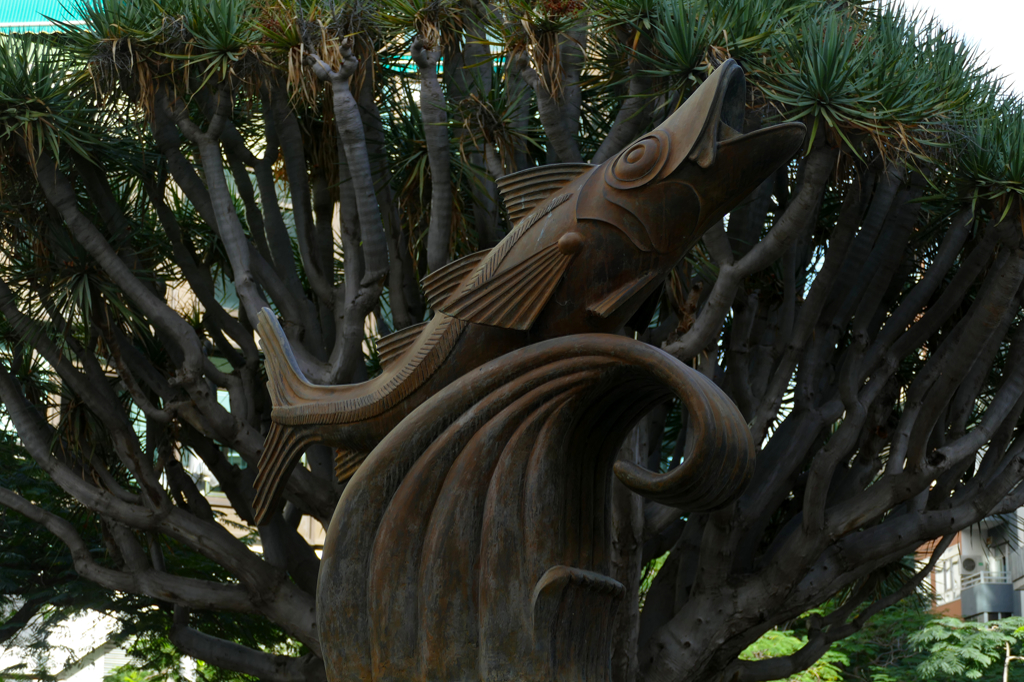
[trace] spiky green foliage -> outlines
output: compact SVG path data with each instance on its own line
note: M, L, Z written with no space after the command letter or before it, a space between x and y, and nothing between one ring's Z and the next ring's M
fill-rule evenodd
M75 85L77 65L64 52L49 45L41 37L29 35L3 35L0 40L0 144L10 150L12 146L23 145L37 155L45 151L59 158L62 149L84 153L84 146L95 139L88 131L91 115L91 103Z

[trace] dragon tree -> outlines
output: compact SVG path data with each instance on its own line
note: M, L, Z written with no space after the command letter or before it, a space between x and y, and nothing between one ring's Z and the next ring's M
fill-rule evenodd
M1005 91L973 49L933 21L899 7L851 0L596 0L77 0L72 7L81 19L50 34L0 37L0 394L7 433L0 449L3 603L17 605L0 636L8 640L39 615L80 605L120 615L127 633L167 636L179 652L225 670L274 681L326 679L314 594L321 557L296 529L305 519L327 526L364 455L311 442L281 484L279 505L260 504L254 486L273 411L265 361L255 330L264 308L277 317L294 365L313 385L336 386L372 380L393 355L397 336L435 313L437 272L498 244L525 216L498 191L516 172L604 163L664 123L731 58L746 74L735 135L794 121L807 129L796 154L712 226L619 331L698 369L737 405L757 450L751 482L738 498L718 510L690 513L639 498L617 483L611 504L615 580L627 587L610 644L615 681L770 681L807 669L835 642L856 632L876 613L917 589L931 564L908 568L902 558L936 538L934 561L961 529L1024 504L1024 318L1024 101ZM619 450L619 459L656 473L680 466L696 427L678 400L665 399L642 416ZM741 660L740 653L765 632L827 602L799 652L780 658ZM232 510L218 513L193 475L201 463Z

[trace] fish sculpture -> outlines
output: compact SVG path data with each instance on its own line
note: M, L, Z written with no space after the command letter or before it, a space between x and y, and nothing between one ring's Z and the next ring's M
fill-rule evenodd
M547 339L583 333L617 333L639 312L686 253L715 222L795 154L806 133L803 124L789 122L742 134L746 92L743 70L731 59L722 64L667 120L603 164L553 164L506 175L497 184L514 227L496 247L457 260L423 278L425 298L434 313L430 320L383 337L377 345L383 372L369 381L346 385L314 385L303 377L278 320L268 309L261 313L258 328L265 353L273 421L259 462L254 507L258 524L277 508L286 479L308 445L321 442L339 449L336 474L344 482L385 435L426 399L474 369L501 355Z

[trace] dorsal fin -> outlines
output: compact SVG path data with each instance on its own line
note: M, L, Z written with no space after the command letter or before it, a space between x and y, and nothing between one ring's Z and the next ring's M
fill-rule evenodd
M491 250L487 249L470 254L450 263L426 276L422 280L426 302L430 308L436 309L438 305L448 298L471 271L486 257Z
M557 244L553 244L528 257L523 261L477 285L452 295L438 307L438 311L462 321L510 329L526 330L531 327L554 291L574 254L563 253Z
M539 202L587 171L593 168L592 164L578 163L562 163L531 168L504 176L495 182L499 190L513 225L530 212Z
M415 342L423 328L429 323L423 322L408 327L381 338L377 343L377 347L381 366L385 367L404 352L407 348Z

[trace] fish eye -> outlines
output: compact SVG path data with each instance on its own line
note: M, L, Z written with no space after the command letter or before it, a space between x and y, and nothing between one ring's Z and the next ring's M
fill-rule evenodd
M607 179L611 185L620 189L629 189L642 186L654 178L664 165L668 157L669 145L668 135L661 131L656 131L636 141L617 157L610 167Z

